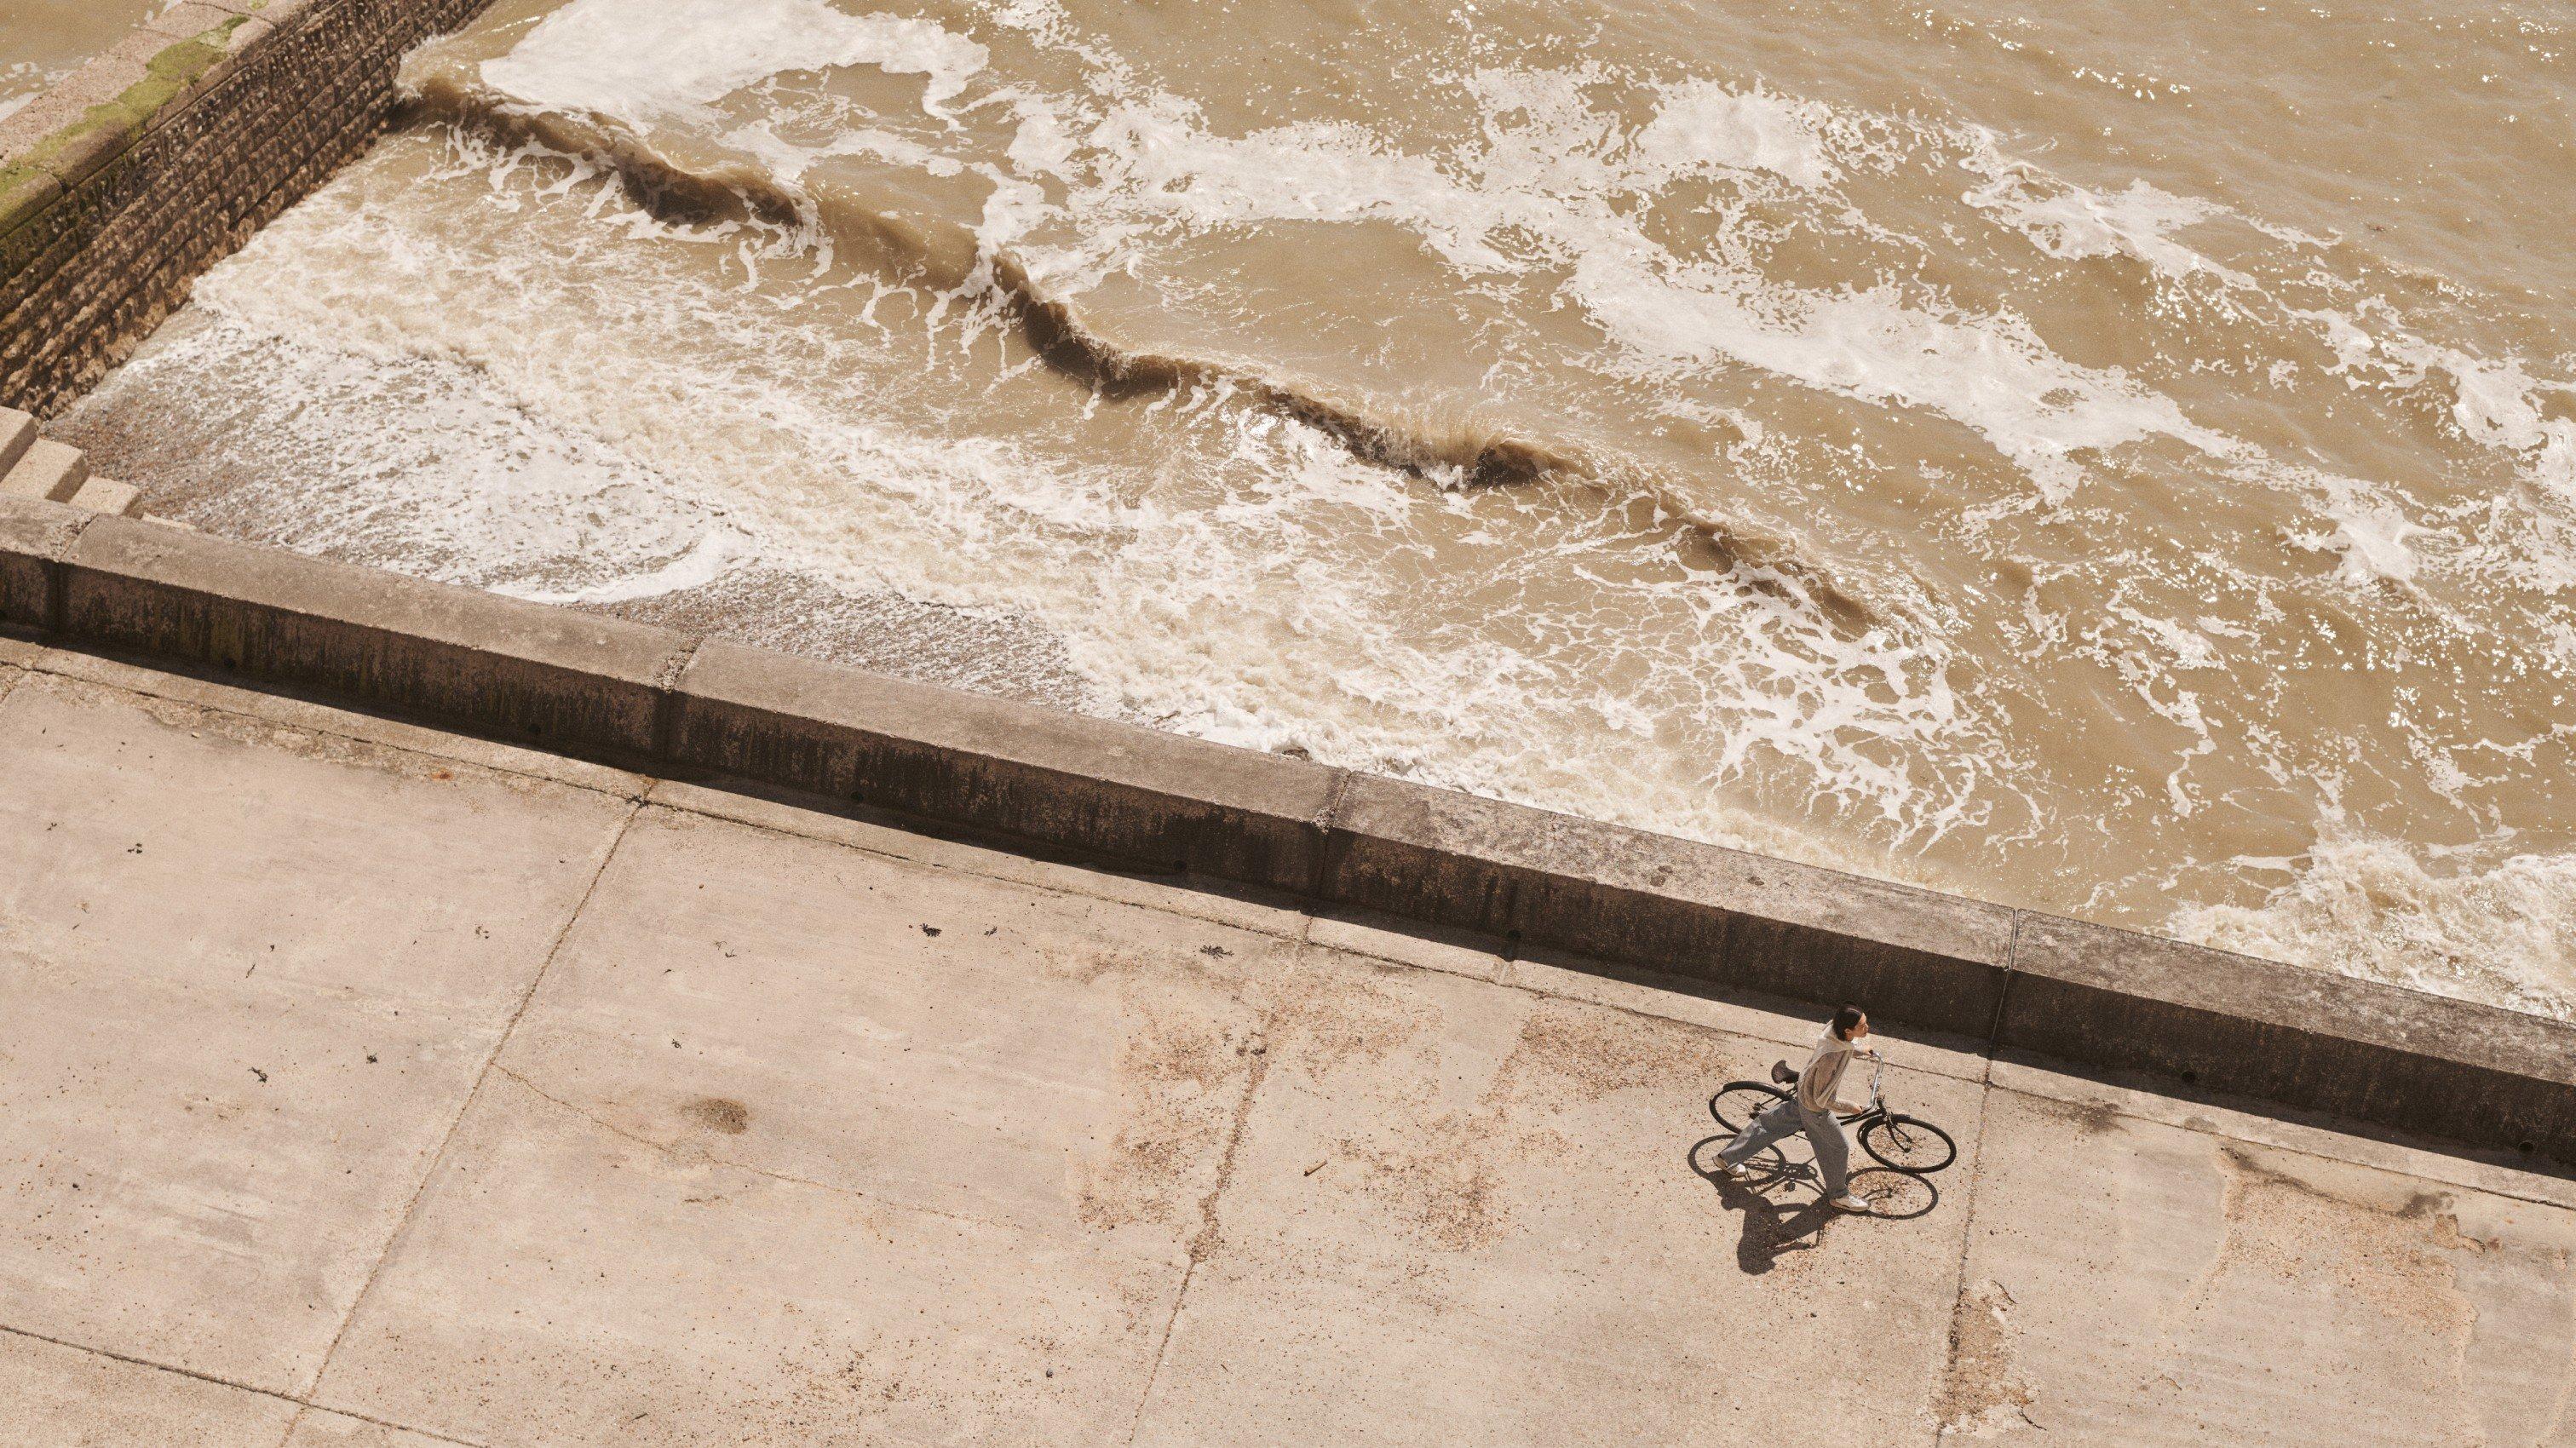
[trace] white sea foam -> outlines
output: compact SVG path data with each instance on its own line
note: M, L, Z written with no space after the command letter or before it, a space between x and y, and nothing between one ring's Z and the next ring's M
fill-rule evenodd
M1823 188L1839 176L1822 129L1830 114L1822 104L1790 98L1759 87L1744 91L1711 80L1692 80L1668 86L1656 115L1634 135L1630 159L1641 171L1663 179L1716 169L1768 171L1804 188Z
M2523 853L2485 864L2437 858L2422 847L2380 836L2347 833L2321 841L2299 865L2294 878L2256 906L2186 906L2169 923L2182 938L2231 950L2576 1019L2576 853Z
M2205 199L2177 196L2137 179L2118 191L2096 191L2074 184L2029 161L2005 154L1992 132L1970 130L1968 148L1957 164L1986 178L1961 197L1969 206L1990 213L2022 233L2045 254L2063 260L2126 255L2172 277L2207 270L2252 285L2241 273L2226 272L2197 251L2174 240L2174 233L2227 213L2226 208Z
M480 76L494 89L527 105L599 114L639 125L667 115L692 113L757 82L787 71L863 64L928 78L924 107L938 115L988 63L985 47L929 21L884 15L853 16L819 0L575 0L542 19L508 54L483 63Z
M1302 125L1227 137L1208 133L1190 106L1170 97L1121 108L1090 135L1100 180L1072 186L1070 204L1085 234L1131 240L1140 217L1200 230L1284 221L1377 222L1404 227L1462 272L1563 271L1562 294L1599 324L1623 356L1609 364L1652 373L1742 364L1875 405L1926 409L1966 425L2027 471L2049 500L2070 496L2084 475L2080 454L2166 436L2217 457L2242 453L2230 439L2190 421L2173 402L2114 370L2081 366L2056 355L2020 317L1925 309L1885 287L1828 292L1785 287L1726 257L1683 258L1649 237L1632 204L1706 163L1696 152L1655 148L1624 156L1606 149L1604 126L1576 101L1575 77L1484 76L1483 83L1528 122L1523 130L1490 129L1483 149L1445 158L1402 152L1349 125ZM1697 92L1672 104L1704 110Z
M2557 491L2576 488L2576 419L2551 415L2542 398L2549 392L2576 399L2576 383L2535 379L2526 360L2511 356L2491 358L2432 341L2400 325L2391 314L2377 319L2378 330L2335 308L2318 308L2294 314L2320 329L2337 356L2336 369L2356 386L2416 387L2436 374L2447 378L2453 395L2448 412L2471 442L2515 456L2529 467L2531 477Z
M607 581L569 588L550 588L515 582L495 583L491 590L530 601L561 605L604 605L653 598L705 586L724 576L732 563L746 552L746 540L729 530L711 528L678 557L643 571L625 570Z
M1352 124L1292 124L1233 138L1208 132L1193 105L1163 92L1129 98L1076 138L1062 107L1021 91L1009 97L1019 130L982 221L977 286L989 279L991 258L1030 235L1053 211L1038 181L1064 189L1076 243L1027 257L1029 273L1063 291L1079 291L1140 241L1140 222L1204 230L1291 221L1402 225L1463 273L1571 268L1563 291L1608 331L1632 370L1745 365L1877 405L1927 409L1970 427L2029 474L2047 500L2063 501L2081 484L2084 455L2164 436L2216 457L2241 450L2116 370L2078 366L2053 353L2019 317L1929 310L1884 288L1822 292L1786 288L1729 259L1680 257L1647 236L1632 203L1708 169L1764 170L1804 187L1824 187L1838 175L1824 136L1833 118L1817 103L1699 80L1665 86L1654 114L1630 136L1584 100L1577 73L1487 69L1470 77L1491 116L1481 149L1444 158L1395 150ZM847 17L816 0L760 0L748 10L707 0L657 8L639 40L626 0L572 0L484 73L488 82L520 99L640 120L652 111L700 105L785 69L864 62L933 76L925 105L934 111L987 62L982 45L923 21ZM2163 232L2211 211L2149 188L2110 201L2069 190L2054 203L2074 219L2051 222L2061 255L2116 242L2164 261L2197 256L2163 239ZM895 154L865 131L821 147L796 147L754 126L729 137L791 180L830 154ZM662 68L658 55L684 47L693 63ZM2025 192L2034 172L2001 168Z
M2451 414L2473 442L2515 455L2531 480L2564 505L2576 509L2576 416L2548 415L2541 397L2545 390L2576 400L2576 385L2535 382L2519 358L2477 359L2455 349L2438 349L2433 362L2452 377L2456 395Z

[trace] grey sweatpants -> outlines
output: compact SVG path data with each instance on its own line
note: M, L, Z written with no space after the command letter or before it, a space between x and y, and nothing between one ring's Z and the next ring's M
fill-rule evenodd
M1795 1131L1803 1130L1810 1140L1828 1198L1842 1195L1847 1188L1848 1142L1840 1123L1830 1111L1809 1112L1793 1096L1761 1112L1719 1156L1730 1165L1738 1165L1765 1147Z

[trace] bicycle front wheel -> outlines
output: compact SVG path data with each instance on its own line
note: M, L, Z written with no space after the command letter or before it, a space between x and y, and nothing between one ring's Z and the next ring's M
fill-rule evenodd
M1859 1133L1860 1145L1874 1160L1899 1171L1920 1175L1938 1171L1955 1161L1956 1145L1948 1133L1935 1125L1910 1116L1890 1114L1872 1120L1862 1126Z
M1769 1085L1750 1081L1738 1081L1727 1085L1710 1099L1709 1108L1718 1125L1731 1132L1740 1132L1761 1112L1787 1099L1785 1093Z

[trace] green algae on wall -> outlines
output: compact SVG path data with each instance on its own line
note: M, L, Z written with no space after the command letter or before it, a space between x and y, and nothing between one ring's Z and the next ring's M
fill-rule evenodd
M488 0L224 0L169 11L0 123L0 403L51 417L130 353L187 297L196 278L371 144L401 100L397 79L401 57L430 37L472 20Z
M0 233L15 228L51 199L52 189L42 183L68 184L78 177L65 175L65 162L104 149L121 149L121 143L147 128L156 114L182 96L226 57L230 37L249 17L235 15L191 37L167 45L144 63L145 76L110 99L90 106L81 116L57 129L0 167Z

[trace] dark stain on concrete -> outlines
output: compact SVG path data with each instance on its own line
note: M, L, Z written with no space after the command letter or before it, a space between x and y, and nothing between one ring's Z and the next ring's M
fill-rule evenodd
M747 1129L752 1114L740 1101L718 1097L699 1097L682 1107L682 1114L703 1129L727 1135L742 1135Z
M2102 1136L2114 1133L2120 1129L2121 1113L2109 1104L2096 1101L2079 1101L2034 1097L2033 1102L2045 1113L2067 1123L2087 1136Z

